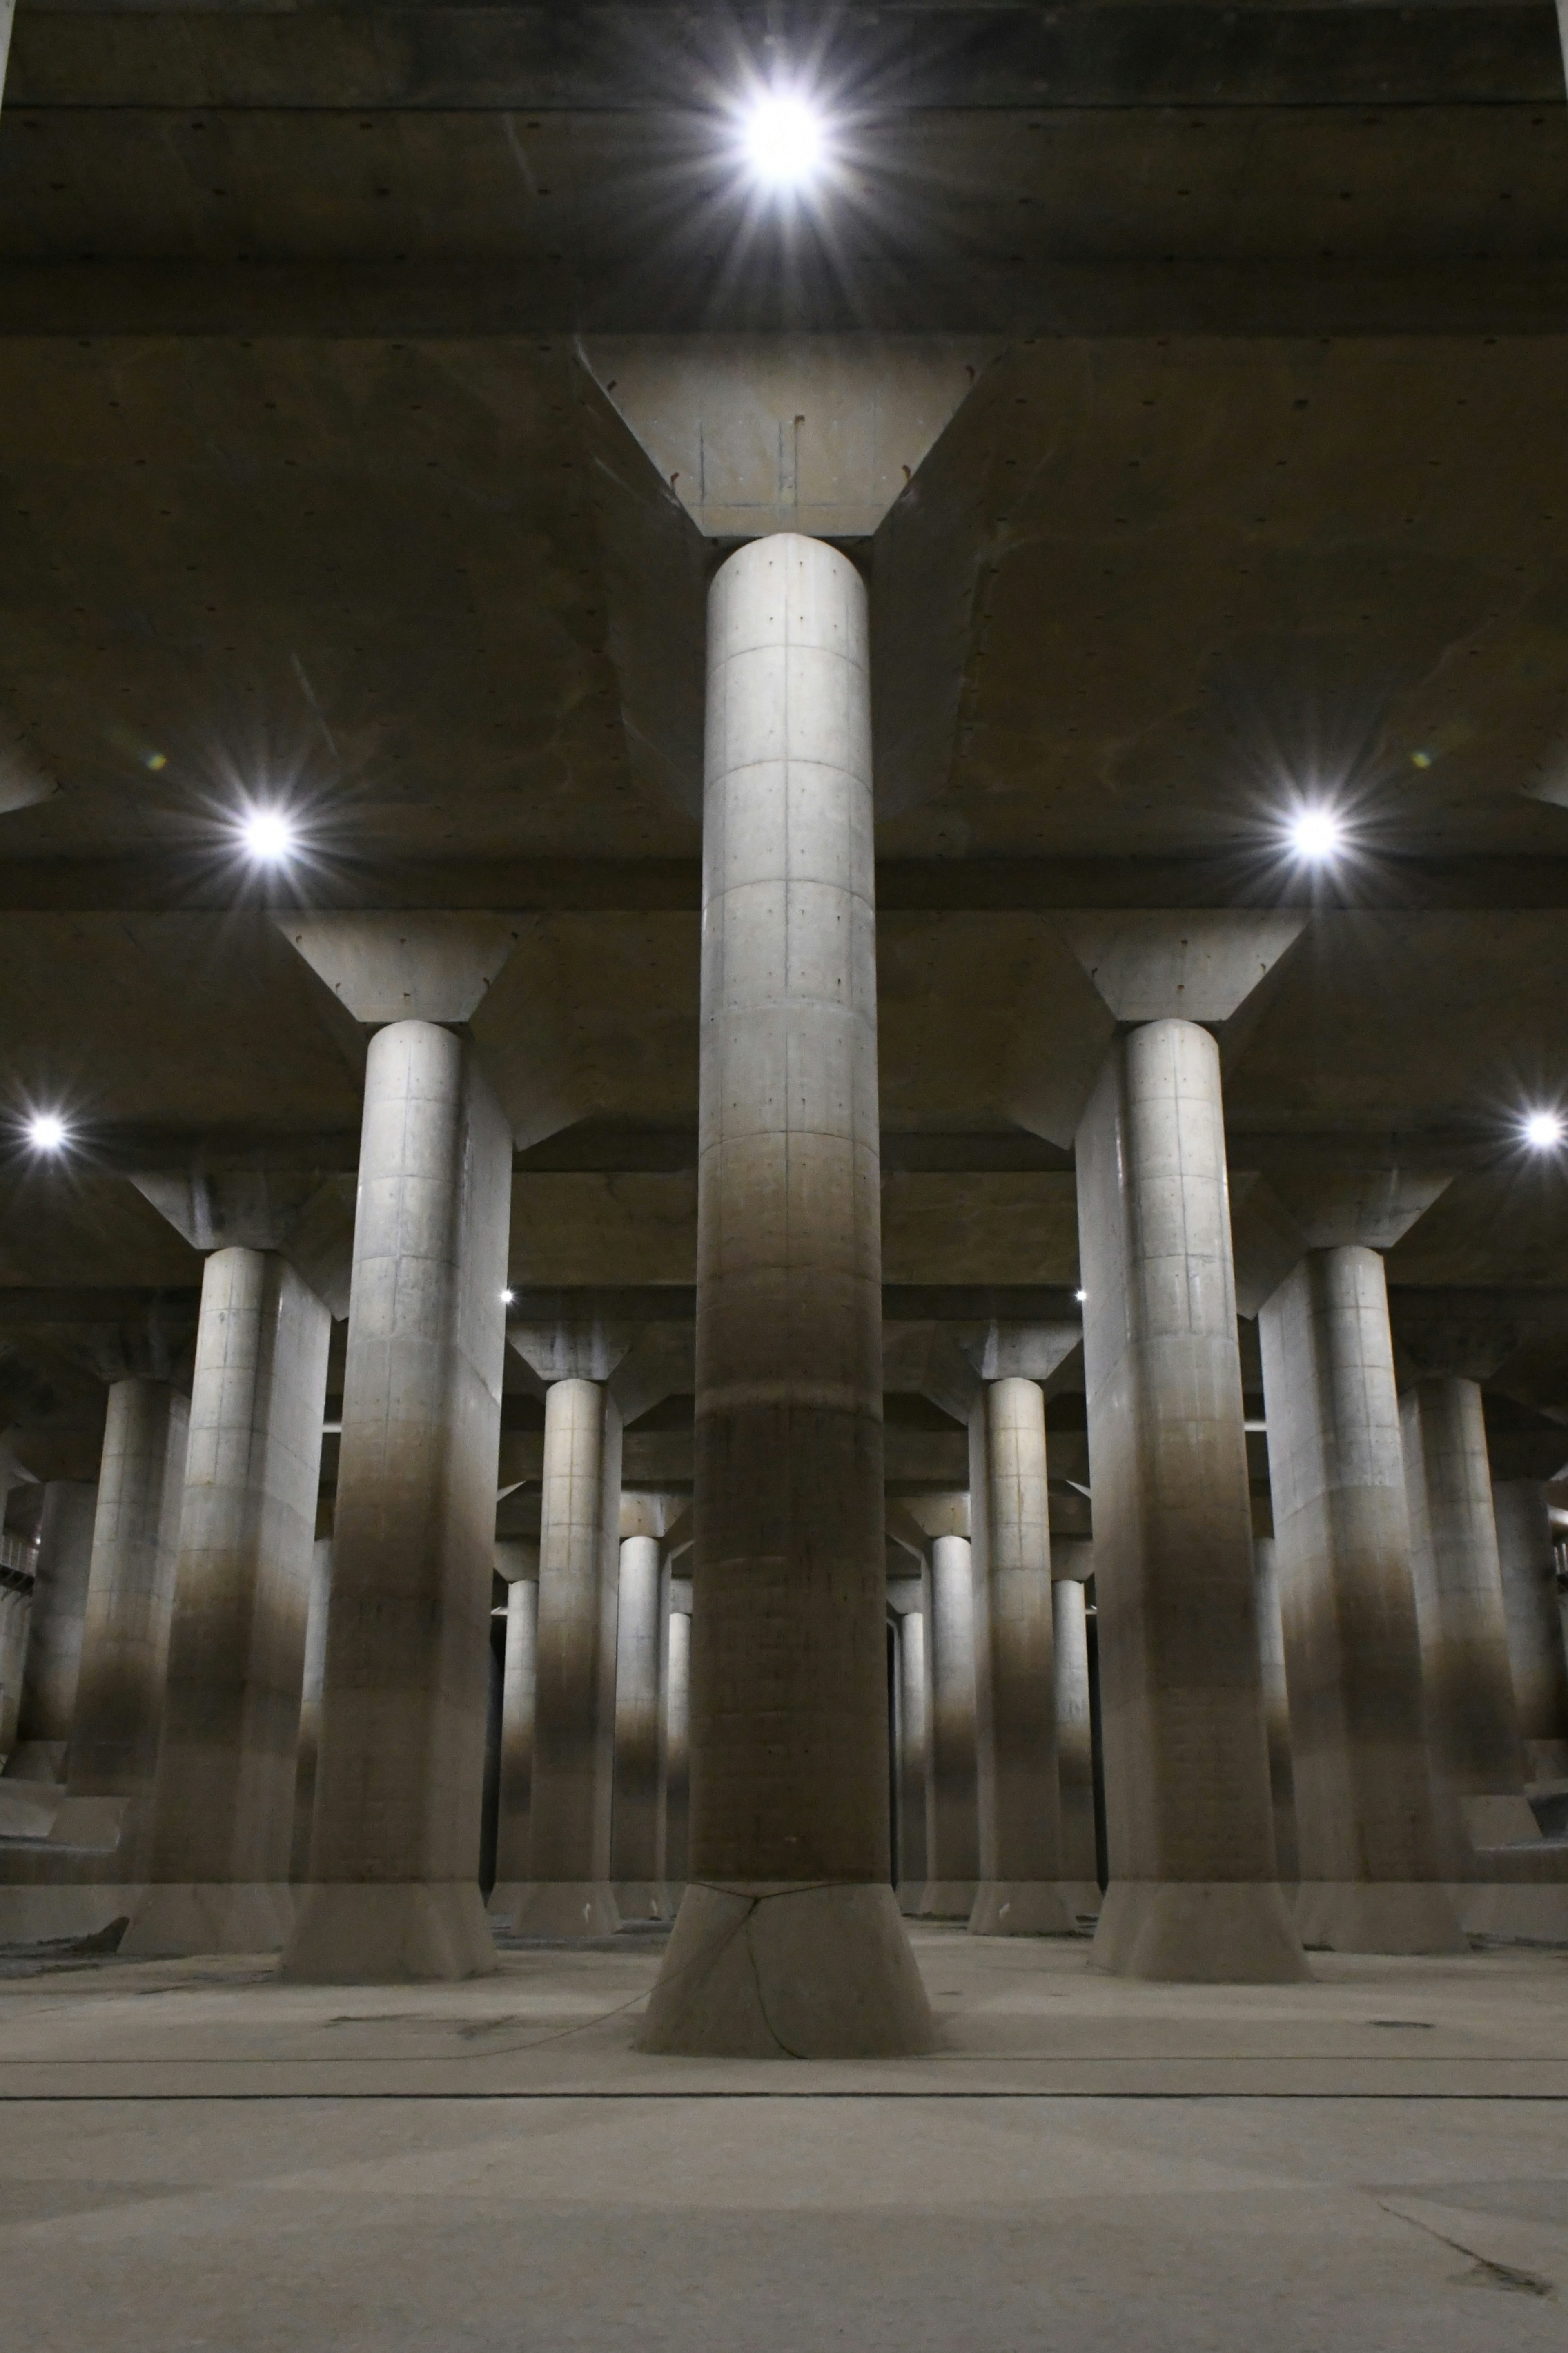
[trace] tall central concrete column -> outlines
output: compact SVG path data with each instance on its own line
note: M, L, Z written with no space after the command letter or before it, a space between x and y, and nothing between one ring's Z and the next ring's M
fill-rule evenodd
M664 1627L660 1736L660 1780L658 1875L670 1903L679 1903L684 1894L689 1872L690 1588L684 1580L669 1579L669 1605Z
M1562 1615L1558 1602L1554 1543L1546 1485L1536 1479L1494 1481L1493 1500L1512 1675L1522 1737L1535 1781L1568 1778L1568 1666Z
M1092 1719L1085 1587L1078 1577L1062 1576L1053 1582L1054 1650L1057 1714L1057 1739L1063 1872L1068 1883L1068 1903L1076 1916L1097 1915L1101 1905L1095 1817Z
M1512 1679L1481 1394L1478 1382L1455 1376L1418 1380L1401 1399L1404 1453L1428 1726L1434 1770L1475 1845L1494 1846L1536 1838L1539 1829L1523 1793L1525 1759Z
M1289 1887L1299 1883L1300 1874L1295 1802L1293 1753L1278 1547L1272 1537L1255 1540L1258 1627L1277 1861L1281 1884Z
M931 1556L931 1769L927 1837L927 1884L921 1906L921 1916L969 1920L980 1888L975 1605L972 1545L966 1537L945 1533L933 1539Z
M292 1922L289 1882L302 1672L320 1470L331 1314L299 1274L279 1255L245 1247L216 1250L205 1260L191 1405L189 1440L147 1890L132 1913L122 1950L141 1956L277 1949Z
M1285 1653L1300 1881L1297 1923L1307 1942L1367 1952L1443 1952L1466 1948L1449 1895L1432 1800L1397 1396L1383 1260L1373 1248L1348 1246L1310 1250L1261 1308L1259 1320Z
M614 1935L620 1918L610 1882L614 1748L617 1539L620 1506L621 1419L606 1387L588 1378L554 1380L546 1395L529 1871L512 1917L514 1932L551 1936Z
M661 1573L659 1539L637 1499L629 1497L622 1511L614 1722L615 1750L611 1866L616 1903L623 1919L645 1919L661 1917L664 1906L658 1865L659 1753L658 1692Z
M889 1881L879 1133L869 686L865 587L852 564L827 546L785 533L744 546L718 573L710 598L700 1077L690 1880L648 2014L645 2049L732 2054L889 2055L929 2047L931 2019Z
M135 1882L145 1873L152 1790L162 1721L180 1530L189 1410L187 1400L163 1381L132 1377L110 1388L73 1726L67 1754L68 1791L50 1835L58 1843L113 1848L112 1875L121 1882Z
M971 1418L971 1484L976 1577L979 1886L969 1926L984 1935L1070 1933L1076 1923L1063 1890L1055 1711L1054 1642L1044 1393L1036 1380L1007 1377L987 1383Z
M308 1877L321 1735L321 1716L331 1585L331 1537L318 1537L312 1546L295 1770L294 1822L290 1849L290 1881L295 1883Z
M63 1767L76 1705L90 1567L97 1488L91 1482L51 1481L45 1486L30 1627L23 1674L15 1746L5 1768L7 1778L58 1783L63 1780Z
M332 1983L467 1976L495 1966L479 1887L495 1511L512 1138L469 1043L431 1020L411 1019L379 1029L368 1049L310 1873L282 1960L284 1975Z
M1113 1043L1077 1134L1078 1195L1110 1881L1093 1947L1097 1965L1134 1976L1219 1981L1289 1980L1308 1974L1277 1873L1254 1588L1253 1533L1244 1424L1218 1049L1212 1035L1191 1021L1156 1018Z

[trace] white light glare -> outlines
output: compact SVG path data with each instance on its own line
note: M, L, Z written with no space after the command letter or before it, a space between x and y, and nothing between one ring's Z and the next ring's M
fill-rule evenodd
M501 1303L508 1305L514 1303L515 1293L510 1288L502 1291L500 1295Z
M1076 1302L1081 1304L1086 1301L1087 1293L1083 1289L1077 1289L1074 1293Z
M246 818L241 829L241 838L247 853L258 862L273 864L286 860L297 845L296 829L288 816L279 809L256 809Z
M62 1119L52 1113L39 1113L29 1121L27 1130L28 1139L37 1150L53 1153L63 1148L67 1141L67 1129Z
M1568 1125L1561 1115L1550 1110L1538 1110L1527 1115L1523 1124L1524 1139L1531 1147L1542 1150L1552 1149L1561 1145L1568 1134Z
M780 190L804 188L820 172L826 157L826 136L823 120L808 100L797 93L776 90L757 100L746 116L743 128L744 153L754 175L764 185Z
M1344 829L1340 820L1328 808L1303 809L1292 821L1289 831L1290 845L1300 859L1321 862L1332 857L1344 846Z

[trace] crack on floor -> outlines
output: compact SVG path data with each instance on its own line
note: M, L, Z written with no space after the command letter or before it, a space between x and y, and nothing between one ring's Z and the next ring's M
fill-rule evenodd
M1379 2200L1380 2210L1422 2232L1433 2240L1468 2259L1472 2267L1458 2284L1489 2287L1555 2300L1556 2284L1542 2276L1491 2259L1416 2217Z

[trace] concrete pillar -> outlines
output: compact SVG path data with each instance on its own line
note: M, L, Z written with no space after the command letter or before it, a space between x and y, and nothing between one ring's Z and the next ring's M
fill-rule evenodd
M1545 1483L1531 1479L1494 1482L1493 1500L1513 1686L1532 1781L1568 1779L1568 1665L1557 1587L1557 1561Z
M513 1912L513 1931L550 1936L615 1934L620 1918L610 1882L620 1474L620 1417L605 1386L591 1379L553 1381L547 1391L543 1459L530 1858L526 1883Z
M659 1762L658 1672L659 1669L661 1570L658 1537L651 1533L625 1534L619 1546L619 1584L614 1723L615 1748L611 1867L615 1898L620 1916L626 1920L658 1918L665 1913L658 1864Z
M659 1838L658 1878L670 1905L678 1905L684 1894L689 1871L689 1712L690 1611L672 1606L666 1620L664 1640L664 1683L661 1718Z
M1078 1579L1062 1577L1052 1585L1058 1762L1063 1873L1075 1916L1097 1915L1101 1905L1095 1818L1091 1705L1085 1588Z
M973 1412L971 1440L972 1541L976 1593L977 1799L980 1882L969 1926L977 1935L1070 1934L1076 1922L1063 1889L1056 1739L1053 1618L1044 1395L1037 1380L1009 1377L987 1383Z
M0 1581L0 1773L6 1767L15 1749L32 1604L32 1591L20 1581L11 1585L7 1570L5 1581Z
M1241 1387L1218 1050L1209 1032L1186 1020L1154 1019L1114 1042L1077 1133L1078 1191L1105 1781L1111 1875L1094 1945L1096 1965L1131 1976L1217 1981L1284 1981L1306 1975L1306 1964L1277 1879L1254 1588L1253 1539Z
M492 1916L510 1924L525 1894L529 1871L535 1713L539 1592L537 1550L531 1573L509 1580L503 1675L500 1766L498 1795L496 1881L488 1906Z
M98 1490L92 1482L55 1481L45 1486L28 1641L24 1669L15 1745L5 1770L10 1778L60 1784L76 1703Z
M1447 1877L1431 1792L1408 1515L1384 1264L1377 1250L1357 1245L1310 1250L1264 1304L1259 1315L1299 1852L1298 1927L1309 1943L1363 1951L1435 1952L1464 1950L1458 1919L1442 1883Z
M305 1634L319 1484L331 1316L321 1302L283 1258L252 1248L216 1250L205 1261L195 1351L183 1507L147 1887L132 1913L121 1949L138 1956L279 1949L293 1918L289 1883Z
M1525 1760L1512 1676L1480 1388L1472 1380L1448 1376L1420 1380L1401 1399L1403 1445L1429 1744L1440 1796L1457 1806L1470 1842L1485 1848L1535 1839L1539 1829L1523 1793Z
M979 1889L979 1847L974 1590L971 1543L961 1535L942 1535L932 1542L931 1559L931 1773L927 1838L928 1881L921 1907L921 1916L969 1920Z
M329 1536L312 1544L296 1762L293 1829L290 1844L289 1881L296 1883L308 1878L320 1746L321 1704L331 1584L331 1542Z
M901 1912L919 1913L928 1876L927 1831L931 1760L929 1669L925 1608L904 1609L898 1619L899 1723L899 1762L897 1886Z
M1300 1880L1299 1847L1295 1810L1293 1762L1278 1550L1274 1538L1255 1539L1258 1617L1277 1863L1280 1883L1289 1890Z
M869 685L865 586L849 560L821 543L784 533L747 544L719 570L710 596L700 1049L690 1882L648 2013L645 2049L721 2054L890 2055L930 2046L931 2016L889 1883L886 1695L879 1125Z
M145 1873L152 1789L158 1752L179 1541L189 1410L186 1399L163 1381L134 1377L114 1383L109 1389L74 1718L66 1757L68 1788L50 1833L55 1842L115 1851L107 1871L120 1883L136 1883Z
M327 1983L466 1977L495 1966L478 1883L490 1651L489 1630L512 1140L470 1046L443 1026L410 1019L379 1029L368 1052L310 1882L300 1892L282 1974Z

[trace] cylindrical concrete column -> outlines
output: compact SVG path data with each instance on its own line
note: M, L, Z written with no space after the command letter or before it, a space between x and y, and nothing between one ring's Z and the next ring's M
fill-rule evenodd
M659 1762L658 1691L661 1570L658 1537L649 1533L624 1536L619 1548L619 1595L615 1702L615 1749L611 1868L616 1902L623 1920L661 1918L664 1909L658 1863Z
M512 1918L515 1932L567 1936L614 1934L620 1919L610 1881L620 1477L620 1419L612 1398L600 1382L574 1378L552 1382L546 1396L529 1872Z
M1523 1793L1525 1760L1513 1686L1480 1388L1468 1378L1440 1377L1418 1381L1401 1399L1403 1442L1428 1734L1434 1771L1442 1790L1457 1807L1471 1844L1484 1848L1532 1839L1540 1831Z
M530 1863L539 1606L539 1546L516 1541L496 1546L496 1565L508 1588L501 1705L500 1750L497 1810L496 1879L488 1907L492 1916L511 1923L526 1895Z
M751 543L722 565L710 596L700 1099L691 1880L648 2014L644 2047L663 2051L869 2056L928 2047L931 2016L889 1880L879 1135L869 677L865 587L853 564L824 544L784 533Z
M489 1629L512 1146L510 1133L468 1043L429 1022L399 1021L373 1038L367 1061L310 1873L282 1960L284 1975L329 1982L464 1977L495 1966L478 1883L490 1655Z
M303 1658L321 1458L331 1314L291 1267L276 1254L233 1247L209 1255L204 1272L147 1890L133 1910L121 1949L139 1956L278 1949L292 1920L288 1881Z
M971 1438L971 1485L976 1598L977 1715L977 1797L980 1883L969 1925L974 1934L1069 1934L1076 1924L1061 1883L1059 1803L1056 1744L1053 1617L1044 1395L1037 1381L1012 1377L987 1384L975 1408Z
M901 1912L919 1913L928 1874L927 1839L930 1769L930 1704L925 1610L918 1606L903 1610L898 1620L899 1725L899 1759L897 1887Z
M1052 1585L1058 1764L1063 1872L1074 1916L1097 1915L1101 1905L1095 1820L1092 1723L1085 1588L1079 1579L1063 1577Z
M933 1540L931 1557L931 1774L927 1839L928 1880L921 1908L922 1916L968 1920L978 1891L979 1853L974 1589L971 1543L963 1537L945 1534Z
M1431 1791L1398 1406L1383 1259L1371 1248L1348 1246L1310 1251L1265 1304L1259 1316L1299 1865L1298 1927L1309 1943L1353 1950L1428 1952L1465 1949L1446 1878Z
M1300 1879L1294 1796L1293 1762L1278 1550L1275 1538L1256 1539L1257 1605L1277 1863L1280 1883L1289 1889Z
M1114 1043L1077 1134L1078 1191L1107 1816L1111 1874L1093 1950L1098 1966L1141 1977L1237 1981L1299 1979L1307 1968L1277 1877L1254 1588L1253 1537L1237 1333L1218 1049L1208 1031L1181 1020L1154 1020Z
M295 1777L293 1829L290 1844L290 1882L298 1883L308 1878L320 1744L321 1700L330 1600L331 1547L331 1537L316 1538L311 1552Z
M60 1783L76 1703L90 1565L98 1488L92 1482L52 1481L45 1486L31 1614L15 1744L6 1770L9 1777Z
M1568 1664L1557 1586L1557 1561L1546 1485L1531 1479L1494 1482L1493 1499L1512 1677L1521 1732L1533 1781L1568 1778Z
M151 1798L162 1721L181 1518L189 1409L186 1399L162 1381L130 1377L110 1387L74 1718L67 1755L68 1789L50 1834L57 1842L107 1849L103 1876L123 1883L145 1873Z
M665 1671L661 1724L659 1851L658 1878L671 1905L679 1905L686 1889L689 1867L689 1718L690 1612L672 1607L666 1621L664 1642Z
M27 1648L33 1594L20 1582L12 1585L8 1570L0 1583L0 1771L5 1770L15 1751L25 1662Z

